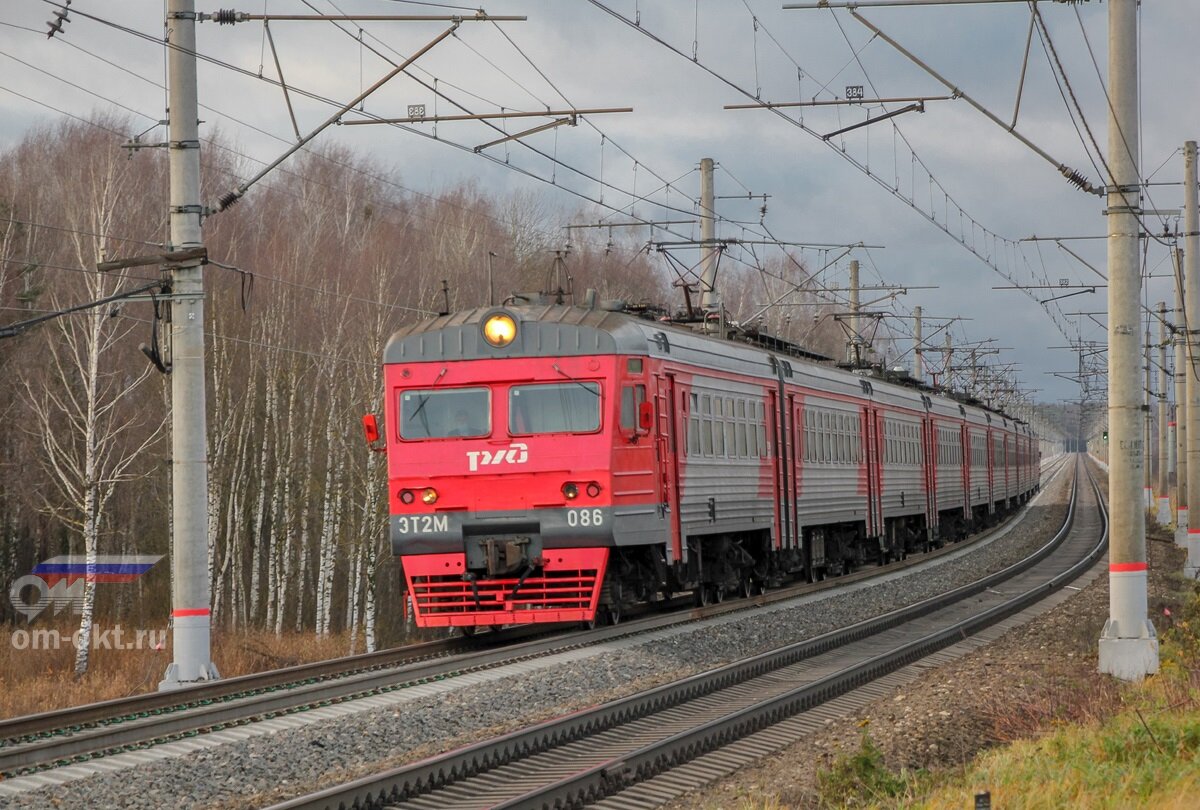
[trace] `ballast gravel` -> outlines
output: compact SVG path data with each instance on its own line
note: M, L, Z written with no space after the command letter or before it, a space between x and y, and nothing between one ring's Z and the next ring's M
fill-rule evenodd
M12 808L151 808L174 807L223 808L257 807L390 767L673 680L875 616L966 583L1015 562L1045 542L1061 524L1066 511L1069 475L1059 475L1011 532L965 555L848 593L822 594L797 606L740 612L714 623L699 623L663 639L648 633L644 643L522 676L469 686L437 696L272 733L170 759L25 793L7 800Z

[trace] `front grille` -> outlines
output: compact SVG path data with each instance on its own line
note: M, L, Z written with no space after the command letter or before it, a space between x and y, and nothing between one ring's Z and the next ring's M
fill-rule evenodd
M473 583L464 579L465 559L463 554L418 555L403 557L403 565L417 625L421 627L583 621L593 619L598 601L607 561L607 549L549 549L544 552L545 563L522 581L516 575L493 578L479 577Z

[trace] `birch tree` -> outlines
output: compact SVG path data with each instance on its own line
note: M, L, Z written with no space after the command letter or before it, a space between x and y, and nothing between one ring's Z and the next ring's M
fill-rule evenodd
M25 373L19 383L41 447L41 459L57 497L47 493L43 505L65 524L78 530L89 568L95 564L107 510L117 486L144 473L138 463L164 432L164 418L138 402L139 390L154 371L143 359L135 363L128 338L137 324L121 317L118 310L105 305L54 320L42 327L33 339L39 344L44 373ZM56 157L38 186L60 202L59 213L70 229L56 253L63 266L76 269L52 288L46 300L55 308L112 295L127 279L95 272L96 263L110 258L108 248L122 202L141 191L133 170L114 145L98 142L90 130L68 127L60 140L51 146ZM95 581L86 577L74 671L78 677L87 672L95 607Z

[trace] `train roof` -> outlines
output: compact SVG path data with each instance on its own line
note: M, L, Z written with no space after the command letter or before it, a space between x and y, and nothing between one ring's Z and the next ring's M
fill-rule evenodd
M958 414L977 424L996 422L1019 430L1021 424L1001 413L894 382L859 374L806 358L774 352L766 347L708 336L676 324L637 317L629 313L604 309L540 303L471 309L413 323L395 331L386 344L383 359L385 364L510 358L516 356L576 356L598 354L630 354L672 359L767 379L780 378L810 385L820 381L825 388L859 396L865 394L881 402L947 415ZM511 344L496 348L483 339L482 324L496 312L506 312L518 321L517 335Z
M396 330L384 348L384 363L494 359L518 356L563 356L601 354L645 354L648 348L646 339L636 320L627 314L604 310L561 305L536 305L477 308L418 322ZM514 342L500 349L483 340L481 324L496 311L506 312L515 317L519 325Z

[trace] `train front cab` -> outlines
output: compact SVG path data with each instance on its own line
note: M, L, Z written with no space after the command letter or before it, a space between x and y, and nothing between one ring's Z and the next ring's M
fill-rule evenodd
M653 443L644 439L649 431L641 359L612 355L503 356L472 358L472 351L424 363L432 348L419 344L415 350L384 355L391 546L401 564L416 623L421 627L588 621L595 619L613 538L614 510L646 487L653 470ZM458 344L438 334L439 352ZM467 323L463 335L478 328Z

